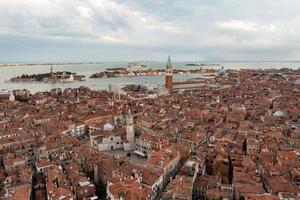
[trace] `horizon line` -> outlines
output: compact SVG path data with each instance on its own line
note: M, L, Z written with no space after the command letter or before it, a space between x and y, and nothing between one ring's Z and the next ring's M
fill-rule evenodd
M37 62L0 62L0 65L12 65L16 64L33 65L49 65L54 64L58 65L71 64L92 64L111 63L127 63L146 62L164 62L166 61L158 60L134 60L130 61L91 61L79 62L81 61L75 62L51 62L47 61ZM211 63L213 62L217 64L218 63L222 62L226 63L231 62L237 62L235 63L242 62L246 62L244 63L251 62L263 62L261 63L268 62L300 62L300 60L212 60L202 61L192 60L188 61L182 60L172 60L172 62L178 62L195 63L205 64L206 63Z

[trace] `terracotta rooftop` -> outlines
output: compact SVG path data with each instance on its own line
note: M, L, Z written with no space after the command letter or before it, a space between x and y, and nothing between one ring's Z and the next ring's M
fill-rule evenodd
M151 194L151 193L150 189L144 187L140 184L131 180L125 180L118 182L110 186L109 187L109 191L113 196L116 199L120 199L121 197L125 200L145 200L149 198Z
M174 179L168 184L166 189L162 196L165 196L170 198L174 198L174 196L179 199L187 199L192 196L193 184L193 183L192 179L186 176L176 176L176 178Z

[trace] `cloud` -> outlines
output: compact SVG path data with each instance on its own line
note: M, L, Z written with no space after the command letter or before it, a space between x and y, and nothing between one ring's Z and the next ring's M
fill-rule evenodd
M257 32L259 31L276 33L274 32L281 32L281 31L276 25L272 24L265 25L254 23L256 22L237 20L231 20L229 21L219 21L215 22L215 24L218 28L223 29L239 31L244 31Z
M217 26L222 29L236 30L241 31L256 31L258 30L258 26L257 24L253 22L249 22L240 20L229 20L231 21L219 22L220 21L215 22L216 26Z
M69 59L78 59L78 54L71 53L77 50L81 52L81 58L89 59L128 60L142 59L151 60L157 59L161 60L171 53L176 55L177 60L191 58L204 60L221 59L246 59L250 58L267 59L298 59L300 36L296 33L300 32L300 8L297 0L287 0L274 3L272 0L188 0L184 1L180 0L169 1L157 0L145 0L141 1L131 0L0 0L0 60L24 59L24 55L15 55L16 50L19 52L26 51L26 56L28 60L42 59L48 56L54 55L51 59L60 59L64 56ZM43 56L39 50L47 47L47 55ZM57 57L57 49L64 53ZM290 12L281 12L286 9Z
M16 3L9 0L2 0L0 3L0 8L2 19L0 22L1 32L8 34L23 34L40 35L52 37L66 37L88 38L101 41L122 42L129 41L128 34L137 31L141 32L146 31L160 31L167 32L177 30L170 22L165 22L158 17L127 6L124 4L119 4L111 0L89 0L85 1L79 0L20 0Z

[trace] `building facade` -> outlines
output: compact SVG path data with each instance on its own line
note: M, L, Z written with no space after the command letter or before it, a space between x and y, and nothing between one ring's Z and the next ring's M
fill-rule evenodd
M90 145L94 148L98 149L100 151L107 151L111 150L122 149L122 148L126 151L130 151L134 149L135 147L135 135L134 128L133 115L132 115L130 110L129 110L126 116L126 118L125 131L123 127L116 128L119 126L114 126L109 123L106 123L103 128L103 130L97 130L93 131L90 135Z

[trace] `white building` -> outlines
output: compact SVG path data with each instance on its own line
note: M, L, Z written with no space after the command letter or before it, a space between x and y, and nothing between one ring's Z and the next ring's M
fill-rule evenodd
M77 137L84 135L86 131L85 131L86 129L85 124L81 123L83 124L72 124L68 126L68 129L63 131L62 133L70 136Z
M1 90L0 93L0 102L2 100L11 101L15 101L15 97L13 93L9 91L5 90Z
M11 92L10 91L9 100L10 101L15 101L15 97L13 93Z
M124 127L117 125L113 126L113 125L107 122L103 127L103 130L94 131L94 132L90 134L90 143L92 147L99 150L100 151L106 151L120 149L124 149L125 151L129 151L134 149L135 139L134 125L133 121L133 117L129 109L127 116L126 114L126 123L125 127Z

